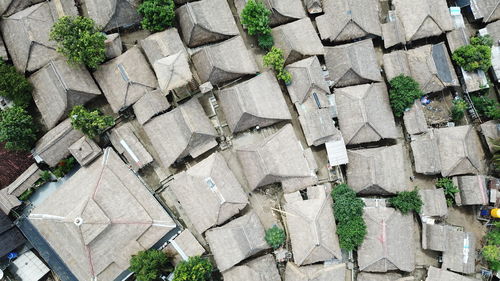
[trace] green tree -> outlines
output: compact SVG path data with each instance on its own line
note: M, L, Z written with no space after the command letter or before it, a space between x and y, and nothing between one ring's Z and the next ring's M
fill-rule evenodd
M172 271L172 267L166 254L159 250L151 249L153 250L141 251L134 255L133 255L130 261L130 270L135 273L136 280L141 281L154 281L158 280L162 274L167 274Z
M36 129L32 118L24 108L17 106L0 111L0 142L5 142L5 148L9 150L24 151L29 151L36 140Z
M209 260L198 256L190 257L187 261L183 261L177 265L174 272L174 276L173 281L206 281L210 279L213 267Z
M401 212L401 213L406 214L412 211L419 213L423 205L423 203L416 187L413 191L405 191L399 192L396 196L389 199L389 203L395 208Z
M411 107L415 100L420 98L423 94L418 83L413 78L404 75L400 75L389 81L390 87L389 94L391 106L394 114L397 117L401 117L406 109Z
M24 75L16 71L15 67L6 63L0 58L0 95L10 100L17 106L25 107L29 106L30 102L32 98L32 92L33 88L30 82L26 79Z
M455 200L454 198L456 193L460 192L459 191L458 187L454 185L452 180L449 178L439 178L435 185L438 188L443 188L447 203L448 206L452 206L454 204Z
M92 19L79 16L76 17L64 16L57 21L53 26L50 33L50 39L56 41L57 45L57 51L67 57L69 63L76 65L83 64L92 69L96 69L106 58L105 53L105 42L106 38L105 34L100 32Z
M144 0L144 2L139 6L137 10L139 14L143 16L141 23L142 28L148 30L152 32L158 32L170 27L174 24L175 14L175 5L173 0Z
M243 25L247 28L248 34L253 36L257 36L258 40L259 47L265 50L269 50L273 46L274 42L271 33L271 29L269 24L271 12L262 2L254 0L249 0L246 4L241 14L241 21Z
M460 98L458 99L454 99L453 101L453 105L451 109L451 112L452 118L454 121L458 121L462 119L463 118L465 114L465 110L467 109L468 105L466 101Z
M489 264L492 270L496 271L500 271L500 247L495 245L487 245L483 247L482 252L481 252L483 257Z
M461 46L453 52L452 57L453 60L466 71L474 71L480 69L480 70L487 71L491 65L491 47L483 45L474 45L470 44L470 45Z
M52 180L52 176L50 172L50 171L45 170L40 173L40 178L43 183L48 182Z
M282 246L285 242L285 238L286 238L284 230L274 225L266 231L265 235L265 239L268 244L274 249L277 249Z
M343 223L339 223L337 226L337 230L336 232L339 238L339 243L341 248L348 251L355 250L357 246L362 244L367 233L367 228L363 218L359 216L356 216Z
M284 51L279 48L275 47L272 47L270 51L263 57L264 65L267 67L271 67L275 72L278 79L282 80L287 84L291 83L292 77L290 73L285 69L284 70L285 61L284 57L283 52Z
M69 115L73 128L82 131L86 135L91 138L99 135L105 129L109 127L114 125L114 120L112 116L103 115L97 110L90 111L86 109L82 106L75 106Z
M472 95L471 98L473 104L478 113L484 118L493 120L500 119L500 107L499 103L492 99L485 96L478 96Z
M476 46L480 45L487 46L491 47L492 46L494 42L493 38L489 35L483 35L485 36L478 35L480 36L475 36L470 38L470 41L471 45L475 45Z

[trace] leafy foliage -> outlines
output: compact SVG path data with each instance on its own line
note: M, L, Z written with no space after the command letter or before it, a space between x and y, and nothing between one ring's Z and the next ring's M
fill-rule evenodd
M278 79L282 80L287 84L291 83L292 77L290 73L285 69L284 70L285 61L284 57L283 52L280 48L272 47L270 51L263 57L264 65L267 67L271 67L275 72Z
M69 63L74 65L83 64L92 69L96 69L105 59L105 42L106 38L105 34L101 33L92 19L79 16L76 17L64 16L57 21L52 28L50 34L50 39L57 42L57 51L67 57Z
M274 44L273 39L271 35L271 29L269 25L271 11L261 2L257 0L249 0L246 4L241 14L241 20L242 24L246 27L249 35L254 35L258 37L258 43L261 48L265 50L269 50Z
M71 156L66 159L61 160L57 165L54 170L53 173L57 178L61 178L63 177L71 171L74 167L76 163L75 157L71 157Z
M174 273L174 277L173 281L206 281L210 279L211 274L213 267L209 260L198 256L190 257L187 261L183 261L176 266Z
M420 98L423 94L418 83L412 78L408 76L403 75L399 75L390 81L390 89L389 93L390 101L393 112L396 117L401 117L406 109L411 107L415 100Z
M493 44L493 39L488 35L484 36L472 37L470 41L471 44L460 47L453 52L452 57L453 60L466 71L474 71L480 69L484 71L487 71L491 65L491 47Z
M454 198L455 194L459 192L459 191L458 187L454 185L452 180L449 178L440 178L435 184L437 188L443 188L447 203L448 206L452 206L454 204L455 200Z
M105 129L110 126L114 125L114 119L110 116L101 115L101 114L98 110L90 111L86 109L82 106L75 106L69 115L73 128L82 131L86 135L91 138L92 138L98 135Z
M274 43L274 39L273 38L270 34L265 34L267 35L262 35L258 36L258 43L259 47L265 50L269 50L273 47Z
M29 81L20 73L16 71L15 67L6 63L0 58L0 95L10 100L17 106L25 107L29 106L30 102L32 98L32 94L33 87Z
M265 239L268 244L274 249L277 249L282 246L285 242L285 238L286 238L284 230L274 225L274 226L268 229L265 234Z
M52 176L50 172L50 171L45 170L40 173L40 179L43 183L48 182L52 180Z
M500 172L500 138L498 138L492 140L493 148L493 154L492 161L495 172Z
M467 109L468 105L466 101L462 99L454 99L452 109L451 107L452 118L454 121L458 121L462 119L463 118L465 114L465 110Z
M36 140L36 129L32 118L24 108L17 106L0 111L0 142L5 142L5 148L8 150L29 151Z
M471 98L473 104L479 114L484 118L496 120L494 119L500 119L500 107L499 103L492 99L485 96L478 96L472 95Z
M19 197L18 195L18 199L21 201L27 201L35 191L35 189L31 187L29 188L23 192Z
M135 273L136 280L141 281L154 281L159 280L161 275L169 273L172 269L168 258L164 252L158 250L152 249L153 250L141 251L139 252L131 258L130 263L130 270Z
M480 45L487 46L491 47L493 45L494 41L492 37L489 34L482 36L481 35L472 37L471 36L470 41L471 45Z
M170 27L174 24L175 14L175 5L173 0L145 0L137 9L138 13L143 16L141 23L142 28L148 30L152 32L158 32Z
M365 223L362 217L357 216L352 218L344 223L339 223L337 226L337 233L339 237L339 243L341 248L349 251L354 249L358 246L362 244L367 233L367 228Z
M399 192L396 196L389 199L389 202L394 208L398 209L401 213L406 214L412 211L419 213L423 205L422 201L417 188L412 191L405 191Z
M487 245L483 247L482 252L481 252L483 257L489 264L492 270L496 271L500 271L500 248L499 246L491 245Z

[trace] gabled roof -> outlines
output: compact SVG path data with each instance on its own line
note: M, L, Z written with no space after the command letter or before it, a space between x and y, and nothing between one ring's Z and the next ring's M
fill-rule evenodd
M381 30L379 18L380 7L379 1L375 0L323 0L323 6L324 14L316 18L319 31L323 40L327 40L334 42L348 41L370 35L381 36Z
M195 2L189 2L177 9L176 14L178 18L183 37L183 39L187 46L194 47L223 40L240 34L229 6L226 0L202 0Z
M41 171L35 163L30 166L13 182L5 188L7 190L7 194L9 194L17 197L21 195L25 191L35 184L35 183L40 177Z
M85 136L84 136L70 146L69 149L70 152L80 165L83 166L87 165L100 155L102 154L102 149L91 139Z
M379 141L383 139L394 139L398 137L398 132L397 132L393 115L389 102L389 98L385 83L374 83L342 88L335 89L335 95L338 114L339 126L344 138L346 144L349 145Z
M83 0L85 15L93 19L97 25L104 29L106 31L122 27L127 27L139 23L142 17L136 11L141 1L137 0Z
M160 90L154 90L147 93L136 102L133 106L134 112L139 123L143 125L157 115L164 112L170 108L170 104L167 99Z
M455 185L459 188L460 192L455 195L455 200L458 206L465 205L489 205L489 194L487 186L487 181L485 176L481 175L475 175L473 176L459 176L453 177L453 181Z
M133 123L127 122L115 127L110 131L109 138L113 146L117 152L121 155L123 155L131 166L132 169L136 172L152 162L153 162L153 158L141 142L138 137L139 134L132 124Z
M330 78L333 82L334 87L342 87L366 83L384 81L380 73L380 67L378 64L373 43L371 39L368 39L358 42L331 47L325 47L325 57L326 65L330 73Z
M427 273L427 277L424 281L444 281L442 280L451 281L478 281L478 279L464 276L456 273L451 272L445 269L441 269L431 266L430 266Z
M298 118L308 145L313 146L311 145L317 146L321 145L329 141L336 140L340 140L342 137L339 130L335 127L335 123L331 115L331 108L315 108L313 109L309 109L300 114Z
M221 90L218 95L219 100L227 122L231 131L234 133L240 132L256 126L265 127L284 120L291 120L291 115L277 80L270 70L251 79L226 89Z
M228 166L222 155L218 153L215 153L193 166L186 171L176 175L174 181L170 184L170 188L185 211L191 222L198 232L202 233L214 226L222 224L238 213L248 204L248 200L242 187Z
M175 265L179 264L182 261L188 260L189 257L200 256L206 252L205 248L201 245L188 228L185 228L181 233L168 242L171 242L164 248L164 252L172 258L172 263Z
M193 78L187 56L182 52L178 52L178 53L162 58L158 60L153 63L153 68L155 72L158 79L158 83L161 90L165 93L167 93L171 90L187 85Z
M305 281L303 280L312 281L345 281L346 275L346 264L335 264L327 265L326 263L322 265L318 264L306 266L298 266L291 262L288 262L286 266L285 275L285 281Z
M426 133L428 130L428 128L422 104L419 100L416 100L409 110L404 112L403 117L405 128L407 132L411 135Z
M276 262L274 257L271 253L266 255L250 261L238 266L236 266L222 274L225 281L281 281L280 275L276 266Z
M484 23L496 21L496 20L500 19L500 0L471 0L471 7L475 17L475 19L481 19Z
M215 130L200 104L198 100L194 98L171 111L154 118L147 123L143 125L144 129L163 164L168 167L177 160L189 156L195 158L217 145L215 138L217 134Z
M379 273L360 272L357 276L357 281L401 281L402 276L400 273L395 272Z
M301 0L289 0L285 1L279 0L265 0L261 2L271 11L270 18L270 25L275 26L296 20L307 16L304 10ZM240 15L245 6L247 2L246 0L235 0L234 3L237 9L237 14Z
M317 56L313 56L308 58L307 58L288 65L286 68L291 74L293 78L293 82L289 85L287 87L292 103L297 103L302 104L315 93L325 94L326 95L330 93L330 90L328 84L325 79L319 60Z
M437 189L419 189L418 192L421 197L423 204L420 214L423 217L443 217L447 216L448 212L447 202L445 197L444 190L441 188Z
M382 24L381 23L383 42L384 40L384 46L386 49L396 45L401 44L406 45L406 38L405 31L403 25L401 21L397 16L395 11L388 11L387 22Z
M439 154L439 149L437 140L437 136L435 135L434 130L430 130L426 133L418 135L411 135L411 148L415 166L415 172L422 174L429 175L433 175L441 173L441 160Z
M181 52L187 57L189 56L176 28L172 27L165 30L165 31L154 33L150 35L144 39L139 42L146 55L150 64L154 64L154 62L164 57L172 55Z

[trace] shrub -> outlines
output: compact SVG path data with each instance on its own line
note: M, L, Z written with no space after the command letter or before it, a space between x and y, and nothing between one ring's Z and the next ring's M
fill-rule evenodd
M274 226L268 229L265 234L265 239L268 244L274 249L277 249L282 246L285 242L285 238L286 238L284 230L274 225Z
M114 126L114 119L110 116L103 115L97 110L90 111L86 109L82 106L75 106L69 115L73 128L82 131L86 135L91 138L92 138L100 134L105 129L110 126Z
M413 191L405 191L399 192L396 196L389 199L389 203L395 208L401 212L401 213L406 214L412 211L419 213L423 205L423 203L416 187Z
M360 199L355 196L349 195L351 194L348 194L335 198L335 203L333 206L335 217L339 222L347 222L352 218L357 216L363 213L364 202Z
M265 35L262 35L258 37L258 43L259 47L265 50L269 50L273 47L274 41L273 37L269 34Z
M130 261L130 270L135 273L136 280L141 281L154 281L159 280L160 276L167 273L171 272L172 268L169 262L169 260L165 253L159 250L151 249L153 250L141 251L134 255L133 255Z
M401 117L406 109L411 107L415 100L420 98L423 94L418 83L412 78L408 76L403 75L399 75L390 81L390 88L389 93L390 101L393 112L396 117Z
M141 23L142 28L148 30L152 32L158 32L170 27L174 24L175 14L175 5L173 0L145 0L137 9L138 13L143 16Z
M285 69L284 70L285 60L283 54L283 50L280 49L275 47L272 47L270 51L263 57L264 65L267 67L271 67L275 72L278 79L282 80L286 83L288 84L291 82L292 78L291 74Z
M492 270L496 271L500 271L500 247L495 245L487 245L483 247L482 252L481 252L483 257L489 264Z
M465 113L466 108L467 110L468 105L466 101L462 99L454 99L453 101L453 105L451 109L452 120L457 121L461 120L464 117Z
M447 203L448 206L452 206L455 202L454 195L459 192L459 191L458 187L454 185L452 180L449 178L440 178L435 184L437 188L443 188Z
M354 250L357 246L362 244L367 233L367 228L365 223L362 217L357 216L352 218L344 223L339 223L337 226L337 230L336 232L339 237L339 243L341 248L349 251Z
M469 44L469 45L462 46L455 50L452 55L452 59L460 66L467 71L474 71L480 69L484 71L487 71L491 65L491 46L478 44L478 45ZM476 43L484 43L482 38L474 41Z
M92 19L80 16L74 17L64 16L57 21L53 26L50 33L50 39L56 41L57 45L57 51L67 57L69 63L74 65L83 64L92 69L96 69L106 58L105 53L105 42L106 38L105 34L100 32Z
M190 257L187 261L183 261L177 265L174 272L174 276L173 281L206 281L210 279L213 267L209 260L198 256Z
M14 106L3 111L0 111L0 142L5 142L5 148L8 150L25 151L29 151L36 140L36 129L32 118L23 107Z
M71 171L74 167L76 163L76 161L74 157L69 157L66 159L64 159L59 162L55 168L53 172L53 173L57 178L61 178L63 177Z
M52 180L52 176L50 172L50 171L45 170L40 173L40 181L41 179L42 183L44 183L48 182Z
M254 0L249 0L246 4L241 14L241 20L242 24L246 27L249 35L254 35L258 37L258 43L261 48L265 50L269 50L273 45L273 39L271 33L271 29L269 25L269 17L271 14L271 12L262 2Z
M471 98L473 104L479 115L480 115L484 118L496 120L494 119L500 119L500 107L499 103L492 99L485 96L476 96L472 95Z
M29 188L23 192L19 197L18 195L18 199L21 201L27 201L31 196L34 193L35 189L31 187Z
M488 35L480 36L482 35L471 37L470 40L470 44L473 45L480 45L487 46L491 47L492 46L494 42L493 38L490 35L486 34Z
M30 102L32 98L32 90L33 88L31 84L24 76L24 75L16 71L15 67L6 63L0 58L0 95L10 100L17 106L25 107L29 106Z

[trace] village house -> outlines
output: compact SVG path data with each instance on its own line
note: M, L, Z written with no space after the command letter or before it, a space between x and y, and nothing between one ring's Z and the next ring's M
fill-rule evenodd
M104 31L114 30L120 28L126 28L131 26L140 22L141 18L136 11L141 2L138 0L85 0L81 1L83 13L86 16L93 19L98 26L102 27Z
M141 142L139 138L140 138L138 133L131 123L125 123L115 127L110 131L109 136L110 141L115 150L127 160L132 169L136 172L153 162L153 158Z
M443 188L439 188L437 189L419 189L418 192L421 198L423 205L420 214L421 217L446 217L448 213L448 208Z
M420 101L416 100L409 110L405 111L403 115L404 126L408 134L413 135L424 133L428 132L428 126L426 120L423 106Z
M186 57L190 57L180 37L178 30L175 28L169 28L164 31L158 32L150 35L144 39L140 41L140 45L145 54L150 64L152 65L158 60L162 58L182 52Z
M500 46L499 42L500 38L500 21L496 21L491 23L490 23L483 28L478 31L479 35L485 36L486 35L490 35L493 40L493 45L491 49L491 59L493 75L496 82L500 82ZM500 20L500 9L497 8L498 14ZM488 2L493 2L491 1L481 1L485 3ZM500 2L497 1L497 6ZM481 5L483 4L478 4Z
M478 281L478 279L466 276L451 272L445 269L441 269L431 266L430 266L427 273L427 277L424 281L440 281L444 280L451 281Z
M487 186L487 180L485 176L481 175L465 175L463 176L457 176L453 177L453 181L454 185L458 187L460 191L455 194L455 201L458 206L475 205L489 205L489 196Z
M166 112L171 106L167 99L160 90L148 91L143 97L142 97L133 105L133 109L136 117L139 124L143 125L149 121L156 116Z
M163 251L172 258L173 265L178 265L181 261L185 261L192 257L199 256L203 255L206 251L200 244L196 239L189 229L185 229L168 242L170 243L165 247Z
M494 151L494 140L500 138L500 126L498 121L494 120L489 120L491 121L484 122L480 127L482 135L487 145L490 152L493 153Z
M429 132L418 135L412 135L410 144L414 162L414 168L416 173L427 175L435 175L441 173L441 160L439 154L439 149L438 144L437 137L434 130L427 131Z
M480 20L484 23L493 22L500 19L500 15L499 0L466 0L467 5L471 12L474 20Z

